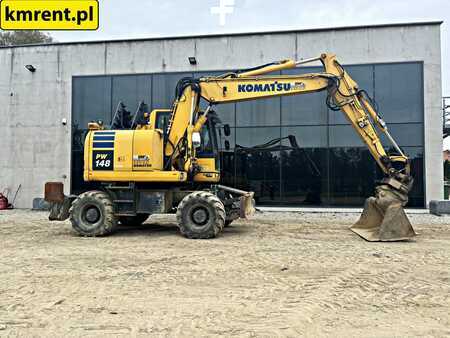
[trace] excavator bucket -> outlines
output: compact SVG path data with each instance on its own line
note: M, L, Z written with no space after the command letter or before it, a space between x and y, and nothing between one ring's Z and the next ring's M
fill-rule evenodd
M400 194L387 185L381 185L376 188L376 197L371 197L366 200L364 209L360 218L350 229L364 239L371 242L378 241L399 241L412 239L416 234L410 222L405 213L403 208L407 201L407 197Z

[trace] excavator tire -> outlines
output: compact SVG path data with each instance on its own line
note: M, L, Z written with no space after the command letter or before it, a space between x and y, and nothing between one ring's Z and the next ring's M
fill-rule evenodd
M70 210L70 219L74 230L80 235L89 237L104 236L113 232L117 224L117 218L114 213L114 206L109 196L105 192L99 191L90 191L80 194L73 203Z
M119 221L121 225L128 226L138 226L142 224L147 220L150 215L148 214L138 214L135 216L119 216Z
M226 215L224 206L220 199L215 195L209 192L203 191L196 191L184 197L178 206L176 215L179 228L182 235L191 239L205 239L214 238L223 230L225 222Z

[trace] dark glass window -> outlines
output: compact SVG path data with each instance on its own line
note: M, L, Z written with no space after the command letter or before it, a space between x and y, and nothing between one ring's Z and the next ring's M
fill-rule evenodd
M391 135L400 146L423 146L423 125L414 123L412 124L389 124L388 129ZM329 137L330 147L347 147L352 146L357 147L364 146L364 144L357 132L352 128L350 124L345 125L337 125L329 127ZM376 130L384 146L391 147L391 143L382 131Z
M105 124L109 125L112 117L111 98L111 77L97 76L93 77L73 77L73 104L72 108L73 112L72 117L73 124L78 128L83 129L87 128L88 123L94 120L102 120Z
M186 77L191 77L194 75L191 73L168 73L166 74L157 74L153 75L152 86L152 105L153 109L171 109L175 95L175 91L176 85L181 78Z
M126 105L128 111L134 114L138 107L139 102L145 102L150 107L152 107L151 96L152 95L151 88L151 84L152 80L150 75L128 75L124 76L112 76L112 100L111 105L113 109L113 115L120 101Z
M425 194L424 187L424 152L422 147L404 147L403 149L409 157L411 161L411 172L414 179L413 187L409 195L409 201L408 206L413 207L423 207L424 203L424 198Z
M72 144L71 165L72 169L71 174L71 187L72 193L77 194L84 192L84 191L96 189L100 185L95 182L85 182L83 178L84 162L84 143L86 135L88 131L87 129L82 129L72 128Z
M424 135L423 132L423 124L419 123L414 123L394 124L390 123L388 127L389 132L396 141L400 146L423 146ZM387 138L383 133L379 133L381 136L382 143L386 146L390 146L391 144Z
M165 128L167 128L168 123L169 123L172 112L171 111L165 112L160 112L162 111L158 112L155 122L155 127L162 130L165 122L166 124Z
M222 150L226 150L225 141L228 141L230 148L230 150L234 150L236 139L235 141L236 135L236 128L232 127L230 129L230 136L226 136L225 137L223 128L218 127L218 138L219 148Z
M262 150L251 148L257 145L262 145L280 138L280 128L260 127L258 128L236 128L236 147L234 153L236 164L236 176L235 185L255 192L255 200L261 204L269 204L278 203L280 196L280 146L268 147Z
M329 191L330 195L329 204L334 205L362 206L366 198L373 195L376 175L376 164L369 152L366 148L348 147L329 148Z
M327 154L328 150L325 148L293 148L289 146L283 147L281 154L282 203L289 205L324 205L328 204L328 173Z
M281 127L281 136L284 138L289 136L294 137L297 145L301 148L325 148L328 146L327 127L325 126L296 126L292 127ZM287 145L289 142L289 140L284 140L283 143Z
M240 102L236 104L236 120L237 126L241 127L254 126L280 126L280 98L269 98L267 99L263 99Z
M235 118L235 109L236 107L234 103L228 103L226 104L215 105L214 104L213 109L217 114L223 124L228 124L232 127L236 125Z
M323 125L327 124L327 107L325 103L327 94L325 90L324 92L312 93L300 95L288 96L281 97L281 123L283 126L288 125ZM300 67L298 68L282 71L282 75L292 75L319 72L323 69L318 67Z
M222 184L255 191L255 196L259 204L362 206L365 198L372 195L376 179L382 178L381 171L358 135L341 112L330 112L325 105L326 92L218 105L213 106L222 121L232 126L230 136L225 138L223 130L219 131ZM404 63L400 64L354 65L345 66L346 70L359 86L375 99L394 139L411 158L412 173L415 180L408 207L424 207L423 79L421 63ZM139 101L143 100L152 108L172 108L176 83L185 75L197 77L222 74L222 71L210 72L153 74L141 75L73 77L72 130L72 192L78 193L95 187L82 181L84 138L88 121L101 119L108 125L119 101L123 101L133 114ZM282 74L302 74L322 71L322 67L302 67L282 72ZM380 132L382 143L392 152L393 148ZM204 134L204 148L208 149L208 139ZM201 100L201 109L206 109L207 101ZM225 149L225 139L229 141L230 149ZM256 144L264 147L255 149Z
M271 128L273 127L250 127L248 128L236 128L236 146L251 147L264 144L275 139L280 139L280 127Z
M349 123L346 125L339 125L329 126L329 147L364 147L364 144L357 132L356 132Z
M375 98L378 105L380 113L386 122L397 123L402 123L423 122L423 80L422 63L404 63L400 64L395 64L375 65Z
M202 153L205 156L213 156L214 154L213 141L211 137L210 132L207 127L207 125L204 125L200 132L201 140L201 145L197 151L198 153Z
M271 150L269 151L240 151L236 149L235 153L236 159L236 177L235 182L237 186L249 191L254 191L255 195L254 196L256 203L263 204L273 204L279 202L280 196L280 151Z
M79 193L96 187L95 183L84 182L83 178L84 160L84 142L87 131L88 122L102 120L105 125L109 125L112 119L111 96L111 78L102 76L94 76L92 77L73 77L73 83L72 96L73 100L72 105L72 148L71 165L72 169L71 174L72 179L71 184L73 193Z
M327 183L328 174L327 159L327 126L302 126L300 127L282 127L282 138L283 136L281 157L282 197L284 203L291 205L295 204L308 205L319 205L326 204L328 196Z
M220 155L221 179L222 184L238 187L235 181L236 172L235 171L235 146L236 128L231 128L231 132L230 136L226 137L221 129L218 134L219 140ZM225 141L228 141L230 148L226 149L225 145Z

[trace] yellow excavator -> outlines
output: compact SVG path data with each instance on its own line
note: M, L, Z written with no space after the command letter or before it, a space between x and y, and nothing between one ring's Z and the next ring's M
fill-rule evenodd
M221 185L220 181L219 152L217 131L221 121L213 109L214 105L288 95L295 95L323 91L328 93L326 103L330 110L341 110L367 147L384 174L384 178L376 188L375 197L368 198L360 219L350 229L368 241L394 241L411 239L415 233L403 209L408 200L408 194L413 184L408 158L390 135L387 126L378 113L372 100L347 73L333 54L323 54L318 57L299 61L285 60L249 69L229 72L219 76L180 79L176 87L173 109L154 110L141 116L130 130L107 130L100 121L90 123L84 146L84 181L98 182L99 190L85 192L77 196L65 196L61 182L47 182L45 189L45 199L52 203L50 220L63 220L69 218L75 231L84 236L98 236L110 234L118 224L141 224L150 214L176 212L178 225L181 233L187 238L212 238L217 236L223 228L237 218L251 216L254 211L253 193ZM301 65L319 61L323 64L323 72L294 75L270 75L271 72L295 68ZM385 134L395 150L395 154L390 155L385 151L376 130ZM224 132L227 137L230 133L229 126L224 125ZM201 111L201 99L207 102L207 107Z

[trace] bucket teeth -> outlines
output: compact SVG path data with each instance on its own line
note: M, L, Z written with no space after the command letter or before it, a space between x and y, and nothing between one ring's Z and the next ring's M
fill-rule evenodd
M367 241L395 241L408 240L416 236L416 234L411 224L404 211L403 207L407 202L407 197L397 192L387 185L381 185L376 188L376 197L371 197L366 200L363 212L360 218L350 229Z

